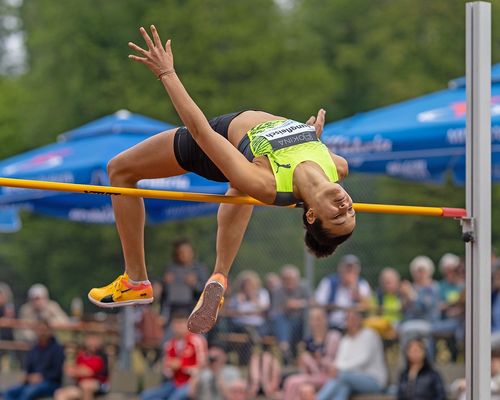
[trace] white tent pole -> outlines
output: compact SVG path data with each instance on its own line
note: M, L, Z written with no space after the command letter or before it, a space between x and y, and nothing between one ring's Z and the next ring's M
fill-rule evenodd
M486 2L479 1L466 4L466 81L467 101L466 188L466 206L470 219L464 222L464 231L472 232L471 239L466 246L466 364L467 400L490 400L491 306L491 155L491 121L490 117L491 97L491 4Z

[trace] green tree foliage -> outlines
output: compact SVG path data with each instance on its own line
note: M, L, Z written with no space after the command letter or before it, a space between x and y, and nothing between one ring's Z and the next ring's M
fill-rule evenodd
M0 0L0 74L8 74L16 72L16 67L10 60L8 52L8 40L12 39L12 35L19 33L19 29L18 8L16 8L11 0Z
M29 143L27 139L24 135L20 134L22 123L27 113L23 109L25 96L22 88L17 81L10 78L4 78L0 77L0 140L2 144L0 147L0 159L5 158L10 155L17 153L29 147Z

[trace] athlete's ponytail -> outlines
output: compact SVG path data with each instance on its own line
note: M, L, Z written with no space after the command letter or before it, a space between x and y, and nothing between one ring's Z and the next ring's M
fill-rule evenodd
M338 246L348 239L353 234L351 232L345 235L336 236L331 234L328 230L324 229L319 218L316 218L312 224L308 223L306 213L309 208L304 202L303 222L305 230L306 228L305 239L305 243L308 248L316 257L320 258L328 256L334 252Z

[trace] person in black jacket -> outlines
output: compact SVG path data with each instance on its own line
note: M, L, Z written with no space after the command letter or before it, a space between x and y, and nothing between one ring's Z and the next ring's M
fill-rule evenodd
M37 336L37 341L27 355L25 370L26 373L23 382L6 390L4 397L5 400L31 400L43 397L52 396L55 390L61 386L63 373L64 355L64 348L57 341L48 322L44 321L39 321L35 329Z
M401 373L398 384L398 391L397 400L446 400L446 394L442 379L440 375L432 366L429 361L427 356L425 342L419 338L414 338L408 342L405 350L406 362L406 369Z

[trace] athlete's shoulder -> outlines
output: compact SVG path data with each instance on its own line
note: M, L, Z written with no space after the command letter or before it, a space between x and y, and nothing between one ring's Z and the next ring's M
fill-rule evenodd
M348 163L346 159L338 155L334 154L330 152L330 155L336 167L339 179L340 180L344 179L348 174L349 172L349 168Z

